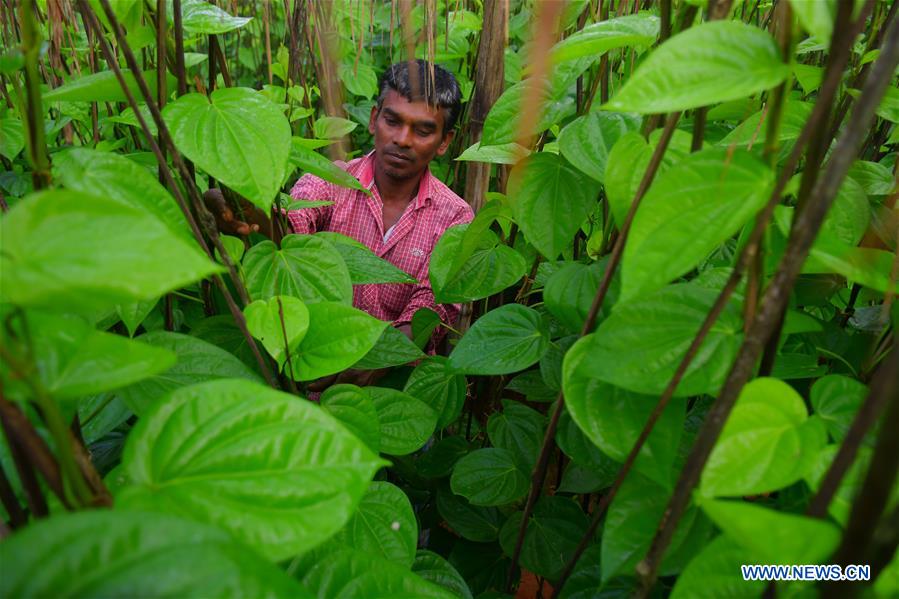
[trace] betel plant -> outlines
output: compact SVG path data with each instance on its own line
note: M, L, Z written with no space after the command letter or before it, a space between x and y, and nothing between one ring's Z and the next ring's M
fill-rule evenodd
M870 563L873 596L896 595L895 525L897 505L895 431L899 423L896 339L896 70L899 42L895 2L708 2L517 4L504 16L501 3L256 3L230 12L198 0L150 2L22 2L4 23L2 175L2 444L0 488L10 538L0 541L1 593L12 596L143 594L353 597L504 595L586 597L601 595L748 596L767 592L763 582L743 582L738 566L753 563ZM438 322L433 312L415 314L412 340L351 306L353 283L408 284L411 278L349 238L326 233L243 240L219 235L200 198L212 182L266 210L301 207L281 198L300 170L357 189L359 184L316 151L343 136L362 149L376 71L411 51L448 65L472 99L469 149L433 169L461 190L464 162L496 165L491 190L472 224L447 230L431 254L430 278L437 300L472 304L447 357L422 353ZM305 382L349 368L377 369L398 367L376 387L334 386L315 404L305 400ZM478 86L497 76L474 51L501 52L507 86L480 124ZM490 42L480 20L508 17L509 47ZM778 589L792 594L815 591L793 582ZM490 172L482 166L467 170L469 182Z

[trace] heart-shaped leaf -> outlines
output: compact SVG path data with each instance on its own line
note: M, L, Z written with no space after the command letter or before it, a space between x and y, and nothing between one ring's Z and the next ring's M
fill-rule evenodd
M549 332L540 314L533 309L517 304L509 304L489 312L479 319L462 338L450 356L449 361L451 367L467 374L504 374L522 370L536 363L547 350L549 343Z
M528 480L525 474L517 464L513 453L505 449L497 448L485 448L469 453L457 462L451 478L451 487L453 492L467 498L473 505L484 506L504 505L522 497L528 491Z
M286 361L288 351L292 352L302 340L309 327L309 310L303 302L295 297L278 295L266 300L258 300L244 307L247 328L252 335L261 341L268 352L280 365Z

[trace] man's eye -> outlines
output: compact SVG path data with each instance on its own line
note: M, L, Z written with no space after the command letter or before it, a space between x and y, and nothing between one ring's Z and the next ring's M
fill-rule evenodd
M416 132L419 136L424 137L431 135L432 131L427 129L417 129Z
M388 117L385 117L385 122L389 125L394 125L398 124L398 121L396 119Z

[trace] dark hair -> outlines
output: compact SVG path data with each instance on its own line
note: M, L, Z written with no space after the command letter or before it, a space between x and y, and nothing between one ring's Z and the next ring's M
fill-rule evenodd
M461 91L455 76L444 68L420 59L413 61L404 61L393 64L380 77L377 103L378 111L382 107L384 99L388 90L394 90L409 101L427 101L430 105L445 109L444 135L454 128L461 109ZM409 73L411 64L413 72ZM415 88L413 91L413 79Z

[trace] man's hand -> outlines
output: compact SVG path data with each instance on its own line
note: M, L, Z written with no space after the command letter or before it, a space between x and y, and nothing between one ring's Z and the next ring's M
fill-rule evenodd
M259 210L252 206L248 206L245 218L251 222L245 222L237 219L233 211L226 200L221 190L216 188L212 188L204 193L204 202L207 208L215 218L217 227L221 233L229 235L246 236L253 232L261 231L265 234L265 228L267 217Z

